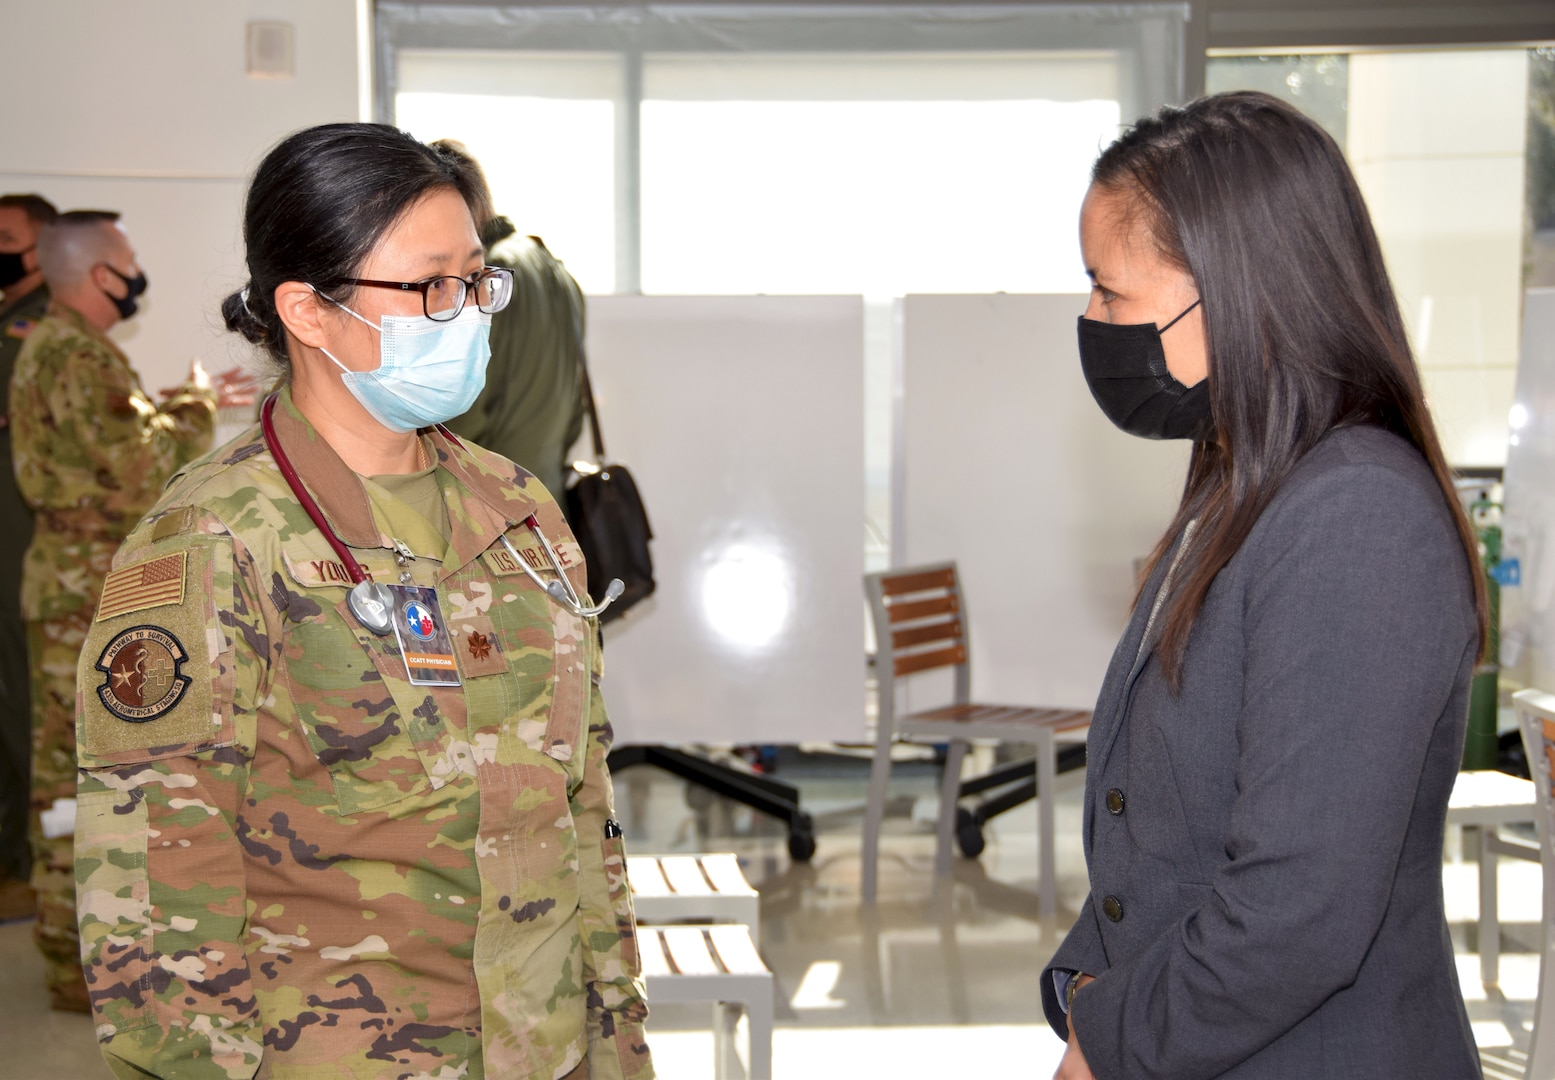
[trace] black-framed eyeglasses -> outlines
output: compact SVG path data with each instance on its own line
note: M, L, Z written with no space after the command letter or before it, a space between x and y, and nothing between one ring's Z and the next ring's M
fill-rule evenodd
M459 315L473 289L478 309L483 313L494 314L507 306L513 294L513 270L499 267L484 267L467 278L452 276L442 276L419 282L399 282L365 279L346 279L350 284L418 292L422 295L424 315L434 321L451 321Z

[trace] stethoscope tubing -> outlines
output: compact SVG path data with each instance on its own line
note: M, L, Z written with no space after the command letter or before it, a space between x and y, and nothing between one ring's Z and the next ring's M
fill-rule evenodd
M261 437L292 493L335 552L354 584L372 580L370 573L364 569L328 523L318 505L304 485L276 436L272 417L278 394L272 393L264 401L260 410Z
M375 590L383 588L374 583L370 572L363 567L331 527L317 503L307 490L276 436L273 419L277 396L274 392L264 400L260 410L261 435L278 469L307 515L335 552L354 585L353 594L367 583ZM600 604L592 607L586 606L572 585L552 545L541 530L535 515L531 514L521 522L533 532L558 580L548 583L523 559L503 531L500 541L523 572L554 601L582 619L597 617L625 590L619 579L612 579ZM350 604L353 612L370 630L381 635L388 634L390 627L386 620L379 629L379 619L365 620L355 604ZM452 433L438 424L438 429L457 445L463 446Z

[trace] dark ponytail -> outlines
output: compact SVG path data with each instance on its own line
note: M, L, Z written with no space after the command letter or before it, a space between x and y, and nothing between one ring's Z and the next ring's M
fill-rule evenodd
M468 175L407 133L383 124L339 123L308 128L287 137L268 153L254 174L246 198L243 228L249 283L223 300L220 309L227 328L263 350L284 367L288 362L287 335L274 303L275 288L289 281L305 282L340 300L352 292L349 283L383 236L410 207L437 188L455 189L474 213L483 204Z

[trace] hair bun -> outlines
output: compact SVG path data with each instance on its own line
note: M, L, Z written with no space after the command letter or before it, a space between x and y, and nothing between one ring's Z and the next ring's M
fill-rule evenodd
M264 347L271 343L271 336L265 323L254 314L246 300L249 289L246 285L242 290L228 295L221 303L221 311L228 330L239 334L251 344Z

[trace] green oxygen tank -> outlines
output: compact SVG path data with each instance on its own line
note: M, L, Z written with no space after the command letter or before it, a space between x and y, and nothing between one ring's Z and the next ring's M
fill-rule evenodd
M1462 768L1468 770L1489 770L1497 768L1498 734L1498 701L1500 584L1492 572L1500 564L1502 536L1500 524L1501 505L1485 498L1471 503L1468 509L1478 537L1487 592L1488 608L1487 641L1483 660L1476 668L1472 681L1467 730Z

